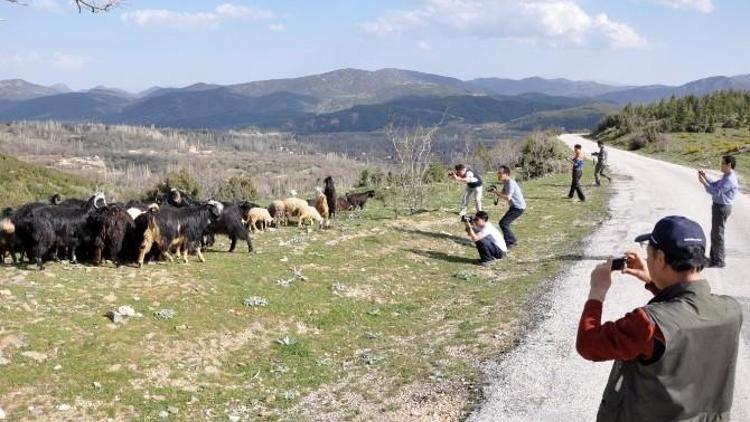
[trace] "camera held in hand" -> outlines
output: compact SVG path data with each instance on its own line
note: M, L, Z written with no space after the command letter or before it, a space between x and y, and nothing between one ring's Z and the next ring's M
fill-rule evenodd
M617 258L612 260L611 266L611 270L614 271L622 271L626 269L627 267L627 257L620 257L622 258Z

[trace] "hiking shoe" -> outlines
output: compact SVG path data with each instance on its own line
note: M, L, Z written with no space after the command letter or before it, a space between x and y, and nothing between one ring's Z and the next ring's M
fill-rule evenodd
M723 262L711 262L710 264L709 262L708 268L725 268L726 266L727 265Z

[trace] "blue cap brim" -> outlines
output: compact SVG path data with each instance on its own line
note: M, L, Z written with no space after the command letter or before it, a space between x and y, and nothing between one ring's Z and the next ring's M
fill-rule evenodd
M635 238L635 242L640 243L642 243L650 240L652 236L652 233L646 233L648 234L643 234Z

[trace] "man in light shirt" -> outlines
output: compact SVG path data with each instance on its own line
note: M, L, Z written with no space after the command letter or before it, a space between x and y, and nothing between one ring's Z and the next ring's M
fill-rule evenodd
M510 226L513 222L523 214L526 208L526 203L521 189L515 180L510 177L511 171L509 167L502 165L497 173L499 181L503 184L502 190L498 193L499 199L507 200L509 207L507 211L498 223L502 231L506 245L510 248L517 244L517 239Z
M721 268L725 267L725 260L724 233L726 223L731 213L733 203L739 190L738 178L735 172L736 160L734 156L727 155L722 157L721 170L723 174L721 179L714 181L710 180L703 169L699 171L699 181L704 187L707 192L711 194L713 201L712 216L711 245L709 267Z
M475 244L480 255L479 264L484 267L489 267L498 259L504 258L507 253L507 248L503 236L495 226L488 222L489 217L487 213L483 211L478 211L474 217L470 219L466 218L464 220L466 224L466 230L469 237Z

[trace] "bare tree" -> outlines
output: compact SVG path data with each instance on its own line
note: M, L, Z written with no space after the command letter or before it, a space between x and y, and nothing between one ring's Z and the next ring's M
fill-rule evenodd
M420 126L412 127L397 127L392 124L386 128L385 133L394 147L396 166L392 179L399 189L406 206L412 214L422 209L428 187L426 176L432 160L432 145L433 137L438 129L438 125L427 128Z
M106 12L118 6L122 2L119 0L72 0L80 12L87 11L93 13ZM29 4L20 0L6 0L6 1L17 4L22 5L27 5Z

